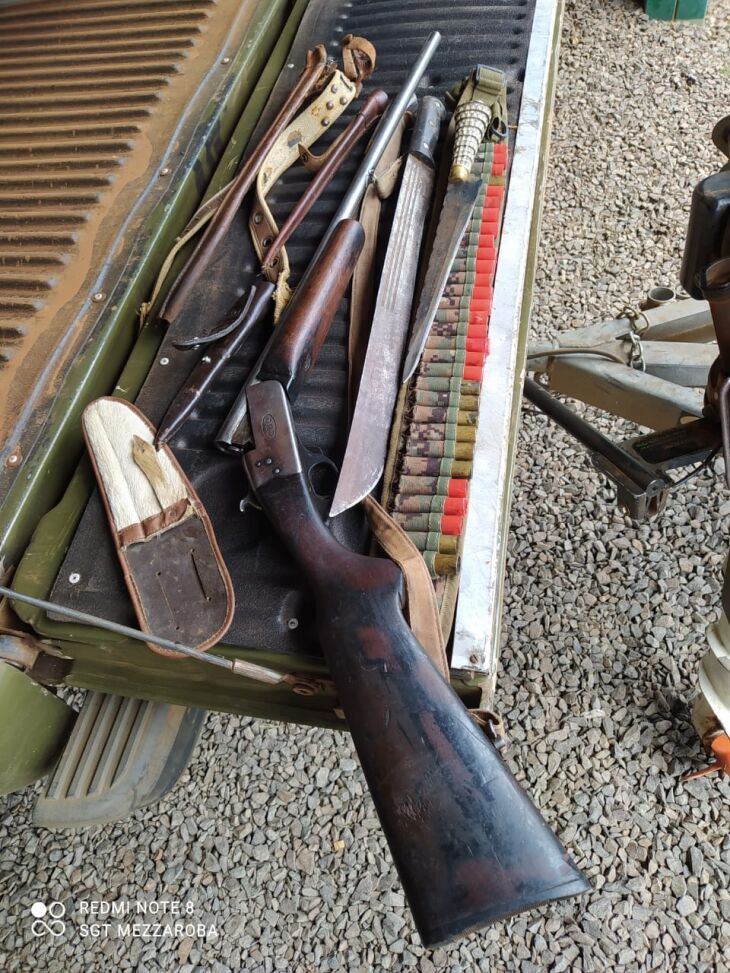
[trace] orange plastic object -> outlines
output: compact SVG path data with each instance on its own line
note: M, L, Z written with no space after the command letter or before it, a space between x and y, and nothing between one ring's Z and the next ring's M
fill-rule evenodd
M716 759L712 764L698 771L685 775L680 779L683 781L687 781L718 772L723 772L730 776L730 737L724 733L720 733L711 740L710 747Z

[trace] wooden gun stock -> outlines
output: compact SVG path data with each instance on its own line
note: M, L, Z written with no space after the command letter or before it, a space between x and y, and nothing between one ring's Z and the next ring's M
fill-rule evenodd
M400 607L401 578L399 569L389 560L360 556L341 546L327 529L314 505L294 434L288 402L281 386L272 380L249 389L249 413L255 447L244 456L244 464L257 499L304 572L315 597L320 641L384 830L422 941L431 947L538 904L588 891L589 887L495 749L424 652L407 625Z

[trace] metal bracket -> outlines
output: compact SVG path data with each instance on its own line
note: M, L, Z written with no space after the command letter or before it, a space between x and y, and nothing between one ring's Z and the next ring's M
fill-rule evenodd
M531 344L528 353L528 366L531 371L547 374L550 388L608 412L654 429L666 429L688 416L702 417L703 395L693 389L704 389L709 368L717 353L709 303L685 298L640 311L625 309L618 318L561 333L555 342L540 341Z
M8 631L0 633L0 659L22 670L36 681L42 684L54 685L62 682L72 667L74 661L56 650L48 651L45 645L29 635Z

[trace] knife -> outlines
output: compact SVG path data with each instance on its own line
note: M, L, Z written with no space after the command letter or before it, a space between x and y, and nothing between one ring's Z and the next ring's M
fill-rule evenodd
M482 182L475 176L463 182L450 182L446 192L425 276L412 326L408 348L401 378L401 383L407 382L418 366L455 257L470 221L472 213Z
M403 384L411 378L419 363L455 257L468 226L482 183L480 178L469 176L481 142L489 129L502 139L506 136L506 128L493 100L495 75L505 84L502 73L479 65L465 82L453 118L452 156L447 185L412 327L401 380Z
M444 110L442 103L435 97L425 96L419 106L407 155L377 296L368 345L346 451L330 513L333 517L352 507L372 491L382 475L386 457L389 430L399 385L398 377L408 331L423 233L435 181L434 153Z

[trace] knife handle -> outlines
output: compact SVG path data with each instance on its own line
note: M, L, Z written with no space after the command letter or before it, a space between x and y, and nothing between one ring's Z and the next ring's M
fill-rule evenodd
M441 123L445 110L441 101L437 97L427 95L421 99L415 119L410 144L410 153L433 168L434 164L434 154L439 136Z
M256 374L257 381L276 380L283 386L292 400L316 362L319 352L340 302L346 291L356 263L364 243L364 230L358 221L349 219L339 222L318 262L309 269L299 284L291 301L274 331Z

